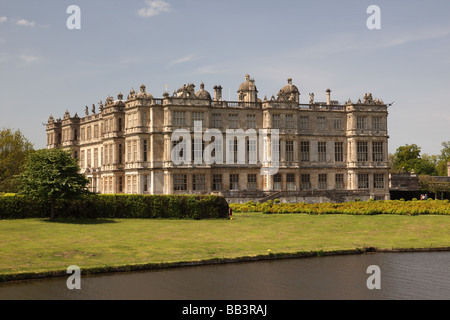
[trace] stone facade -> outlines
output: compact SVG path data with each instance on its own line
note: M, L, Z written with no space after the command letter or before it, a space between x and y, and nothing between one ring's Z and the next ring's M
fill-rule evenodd
M309 94L309 103L300 104L300 92L290 78L275 97L259 99L255 81L247 75L238 90L238 101L222 101L222 86L215 86L212 98L202 83L198 92L193 84L184 85L172 94L164 92L162 98L154 98L142 84L138 93L132 89L126 99L119 93L116 100L109 96L104 104L100 101L98 109L92 105L90 114L87 105L83 118L66 112L62 120L50 116L47 126L47 147L71 150L73 157L78 158L81 170L90 180L92 190L101 193L172 194L223 194L229 201L240 202L251 200L258 202L279 197L282 201L331 202L352 201L356 199L389 199L389 166L388 161L387 104L365 93L363 101L339 103L331 99L331 90L326 90L326 102L314 102L314 94ZM202 133L210 128L219 130L225 134L227 129L267 129L270 138L272 129L279 129L279 144L275 147L280 151L277 175L261 174L262 163L250 163L251 153L256 151L256 146L246 139L245 164L197 163L174 165L171 152L177 142L172 140L172 134L177 129L185 129L194 133L194 121L203 121ZM211 142L209 140L196 147L194 142L192 153L202 153ZM223 159L227 158L225 141L223 147L213 152L223 152ZM236 148L233 144L230 151L237 160Z

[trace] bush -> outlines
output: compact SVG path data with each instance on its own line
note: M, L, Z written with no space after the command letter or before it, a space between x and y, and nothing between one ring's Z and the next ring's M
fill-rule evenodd
M185 219L223 219L228 218L228 204L223 197L208 195L204 196L190 195L126 195L122 194L118 195L103 194L101 195L93 195L80 199L68 201L60 200L56 203L57 218L81 218L85 219L106 218L114 219L115 218L162 218ZM45 217L50 217L50 210L47 205L24 196L12 194L0 196L0 219L42 218Z

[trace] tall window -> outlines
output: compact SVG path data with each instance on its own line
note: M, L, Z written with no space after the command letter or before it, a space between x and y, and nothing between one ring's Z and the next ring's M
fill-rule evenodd
M292 162L293 160L294 162L294 141L286 141L285 144L286 157L286 161Z
M119 118L118 121L118 130L121 131L122 131L122 118Z
M239 190L239 174L230 174L230 190Z
M385 186L384 181L384 174L374 174L374 182L373 180L374 188L377 189L384 189Z
M277 173L278 174L273 175L273 189L276 190L281 190L281 181L282 179L281 174Z
M228 124L230 129L238 129L239 127L238 114L229 114L229 119Z
M357 142L357 161L363 162L368 161L368 143L366 142Z
M252 114L247 114L246 117L246 121L247 129L256 129L256 115Z
M137 160L137 140L133 141L133 162L136 162Z
M123 155L122 144L119 144L118 149L118 163L121 164L123 163L122 156Z
M87 138L89 141L92 137L91 132L91 126L90 126L88 127L87 128Z
M326 117L322 116L318 116L317 119L317 126L318 130L324 130L328 129L326 127Z
M318 179L318 188L321 189L327 189L327 174L319 174Z
M186 124L186 112L182 111L174 111L173 114L173 125L176 126L185 126Z
M81 169L84 169L85 167L85 152L84 150L80 152L80 165Z
M369 187L369 175L367 174L359 174L357 175L358 179L358 189L368 189Z
M334 120L334 130L343 130L343 122L341 117L335 117Z
M335 162L342 162L344 161L343 152L343 142L335 142Z
M148 149L147 140L143 140L143 161L146 162L148 161Z
M344 175L342 174L336 174L335 177L335 189L339 190L344 189Z
M221 114L212 114L212 128L220 128L222 127L222 123Z
M281 128L281 115L279 114L272 114L272 128Z
M247 189L250 190L256 190L257 188L257 178L256 174L248 174L247 177Z
M300 161L307 162L308 162L310 157L309 142L307 141L304 141L300 142Z
M295 190L295 175L293 174L287 174L287 182L286 189L290 191Z
M119 192L123 192L123 177L119 177Z
M204 113L202 112L192 112L192 116L191 120L192 122L191 124L193 127L196 121L202 122L202 127L204 124Z
M367 117L357 117L357 129L362 130L366 130L367 128Z
M376 162L382 162L383 160L383 142L373 142L372 147L373 150L372 151L373 161Z
M372 130L381 130L383 129L382 124L382 118L380 117L373 117L372 120Z
M87 167L90 168L91 166L91 151L89 148L87 151Z
M98 162L98 148L95 148L94 151L94 168L98 168L99 163Z
M246 143L247 143L247 150L248 160L249 164L256 164L257 162L257 141L250 139L248 139Z
M148 191L148 177L149 176L145 175L143 177L143 191L146 192Z
M303 190L307 190L311 189L310 176L309 174L301 174L301 189Z
M203 191L206 189L205 184L205 175L203 174L194 174L193 177L193 190L196 191Z
M294 115L292 114L288 114L285 116L286 122L286 128L294 128Z
M173 181L174 191L187 191L187 175L183 174L174 174L173 179Z
M309 117L307 116L301 116L299 119L299 129L302 130L309 130Z
M213 181L212 187L213 191L221 191L222 189L222 175L220 174L213 174Z
M318 142L318 161L321 162L326 162L326 142Z

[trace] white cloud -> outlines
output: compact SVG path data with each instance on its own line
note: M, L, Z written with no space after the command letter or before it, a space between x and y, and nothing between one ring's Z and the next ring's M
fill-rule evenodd
M19 60L20 59L25 62L28 63L30 63L41 59L37 56L23 54L19 56Z
M26 20L27 19L21 19L16 21L16 25L28 27L33 27L34 29L35 25L35 22L31 22Z
M186 56L170 62L169 65L169 66L173 66L174 65L191 61L197 58L196 57L194 54L191 54Z
M0 23L6 22L8 19L6 16L1 16L0 19Z
M163 0L146 0L147 7L143 8L142 8L138 11L138 15L144 17L150 17L155 16L162 12L168 12L172 9L171 8L170 4Z

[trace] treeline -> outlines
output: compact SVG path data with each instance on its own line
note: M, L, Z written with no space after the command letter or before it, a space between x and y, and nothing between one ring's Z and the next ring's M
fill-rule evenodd
M313 204L303 203L277 203L279 200L274 201L270 200L265 203L255 203L251 201L241 204L230 204L230 208L235 212L259 212L271 214L298 213L317 215L324 214L338 214L361 215L393 214L400 215L423 215L427 214L438 215L450 215L450 200L419 200L415 199L411 201L398 200L378 201L371 200L367 201L359 201L339 203L317 203Z
M140 219L159 218L172 219L217 219L228 218L228 204L224 197L209 195L112 195L104 194L87 196L80 199L62 200L57 200L55 204L55 218L72 219L100 219L135 218ZM0 194L0 219L48 218L52 214L48 202L35 200L30 197L14 194Z

